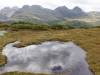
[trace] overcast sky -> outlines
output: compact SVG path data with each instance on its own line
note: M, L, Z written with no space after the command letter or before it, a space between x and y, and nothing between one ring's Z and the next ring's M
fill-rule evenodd
M6 6L11 6L9 7L17 6L22 7L24 5L28 5L26 4L31 5L42 5L44 7L53 9L59 6L63 6L64 5L71 9L76 6L82 7L81 8L85 11L100 11L100 0L0 0L0 9Z

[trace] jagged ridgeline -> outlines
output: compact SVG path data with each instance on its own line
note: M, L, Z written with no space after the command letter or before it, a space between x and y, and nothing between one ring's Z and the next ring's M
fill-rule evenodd
M1 20L31 20L46 21L44 22L48 21L59 20L65 18L65 17L70 18L76 18L84 16L87 16L87 13L86 13L78 7L76 7L73 9L68 9L67 7L63 6L57 8L53 10L45 8L41 7L43 6L36 5L28 6L29 5L25 5L21 8L14 7L12 8L6 7L0 11L0 15L4 16L2 17L6 16L7 19L5 19L1 17Z
M100 23L100 17L99 12L84 12L81 8L77 7L75 7L72 9L67 8L66 6L62 6L58 7L57 8L53 10L46 8L43 7L39 5L35 5L29 6L30 5L25 5L21 8L16 7L10 8L11 7L6 7L0 10L0 21L7 21L5 22L9 21L13 21L11 22L16 21L23 21L27 22L25 21L36 23L46 23L50 22L49 23L53 21L63 21L67 20L72 21L76 21L76 20L90 23L92 25L99 25Z

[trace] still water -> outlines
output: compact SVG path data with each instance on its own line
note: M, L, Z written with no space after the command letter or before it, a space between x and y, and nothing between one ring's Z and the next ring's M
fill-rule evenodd
M8 32L6 31L0 31L0 36L2 36L6 33Z
M61 42L55 41L49 42L51 41L47 42L44 42L40 44L36 45L30 45L25 47L19 48L12 46L19 43L18 41L16 42L7 44L3 49L3 50L2 54L6 56L7 58L7 64L3 65L5 66L0 67L0 72L1 74L7 72L15 72L13 71L23 72L40 73L51 74L72 75L92 75L91 71L89 70L89 66L86 61L85 59L86 57L86 53L83 49L76 45L72 42Z

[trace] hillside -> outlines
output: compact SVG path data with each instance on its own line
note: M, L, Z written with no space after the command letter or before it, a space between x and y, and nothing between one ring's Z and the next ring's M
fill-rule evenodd
M63 6L59 7L54 10L49 9L45 8L41 7L43 6L36 5L30 6L26 5L22 7L22 8L15 12L13 16L11 17L20 19L22 17L23 18L27 18L28 20L28 17L36 19L42 21L47 22L45 21L50 21L59 20L63 19L67 17L68 18L76 18L84 16L88 16L86 14L81 8L77 7L76 7L72 9L68 9L67 7Z
M0 10L0 15L4 15L9 18L9 20L15 21L16 20L22 20L26 21L26 20L30 21L30 20L34 21L35 20L44 22L57 20L61 20L67 18L78 18L87 16L87 12L86 14L81 8L77 7L76 7L72 9L67 8L66 6L62 6L58 7L57 8L53 10L46 8L43 7L39 5L35 5L29 6L30 5L25 5L21 8L13 7L14 8L6 7L4 9Z
M67 20L72 21L77 21L75 20L80 21L86 22L88 23L95 26L100 26L100 12L96 11L90 12L86 12L79 7L77 7L77 6L72 9L67 8L66 6L62 6L58 7L53 10L51 9L45 8L39 5L35 5L29 6L30 5L25 5L21 8L15 7L9 8L11 7L6 7L0 10L0 21L8 22L8 21L12 22L16 21L14 22L19 21L24 21L36 23L41 23L46 24L44 23L48 24L48 22L50 22L54 21L52 22L56 21L54 22L59 21L63 21Z

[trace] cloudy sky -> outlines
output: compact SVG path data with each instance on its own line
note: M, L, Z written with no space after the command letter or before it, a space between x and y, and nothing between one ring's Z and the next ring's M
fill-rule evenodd
M64 5L71 9L76 6L82 7L81 8L85 11L100 11L100 0L0 0L0 9L6 6L11 6L9 7L17 6L22 7L22 6L27 4L30 5L42 5L44 7L53 9L59 6L63 6Z

